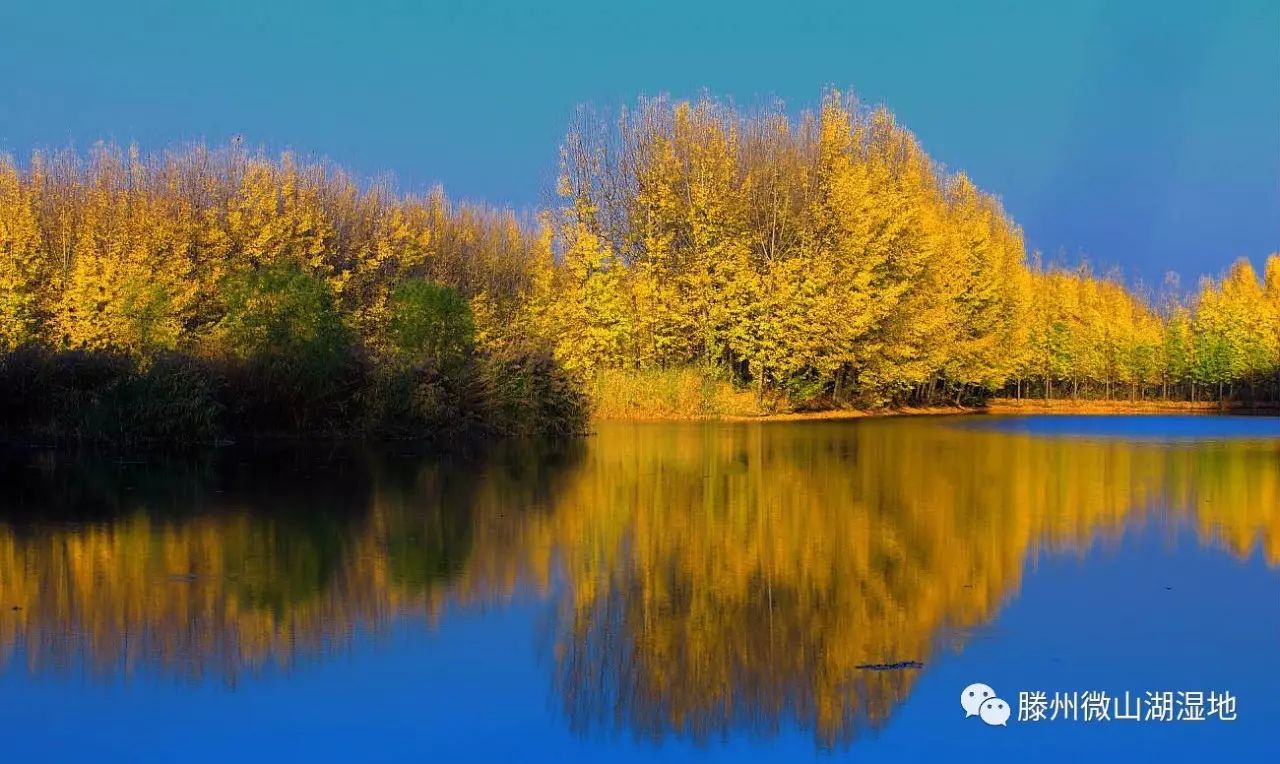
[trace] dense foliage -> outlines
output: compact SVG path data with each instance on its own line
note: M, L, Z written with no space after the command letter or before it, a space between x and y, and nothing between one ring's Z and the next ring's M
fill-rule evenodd
M778 107L748 114L708 97L693 103L646 98L611 124L580 111L563 143L557 204L533 220L478 205L451 205L438 189L424 196L394 194L385 183L362 186L336 167L250 153L236 144L215 151L199 145L156 157L100 145L87 154L37 154L23 167L0 157L0 352L17 354L1 365L0 387L65 392L66 400L34 407L49 418L37 427L9 401L5 426L86 434L93 426L59 420L62 410L102 409L157 374L183 373L200 379L185 406L216 429L407 434L443 427L518 430L504 415L557 432L581 429L582 388L624 396L601 409L644 413L647 395L663 398L662 410L741 410L732 390L754 395L755 408L981 401L992 395L1280 399L1280 257L1272 256L1261 280L1245 259L1189 297L1173 293L1156 306L1114 277L1028 262L1020 228L962 173L946 173L885 109L867 110L831 91L817 110L792 119ZM61 382L47 388L24 387L43 374Z
M563 146L557 234L563 256L554 310L559 353L571 367L649 369L695 364L767 395L878 405L980 399L997 392L1104 396L1197 395L1196 387L1277 398L1280 388L1280 258L1271 257L1264 286L1245 259L1220 280L1206 280L1191 300L1168 300L1158 310L1113 277L1028 264L1021 232L994 197L981 193L963 173L948 174L884 109L867 111L832 91L817 112L792 120L777 109L747 115L713 99L693 103L645 99L610 127L584 111Z
M549 345L508 328L547 240L508 213L471 205L452 207L438 190L424 197L393 196L383 185L360 189L346 174L325 165L298 166L289 155L271 161L233 146L216 152L200 147L154 158L99 145L86 159L68 152L34 157L26 169L0 159L0 393L5 397L0 427L11 434L42 439L207 439L244 434L367 435L445 439L499 433L565 433L583 430L587 408L578 383L550 358ZM165 411L182 413L182 420L164 421ZM167 382L181 370L182 384Z

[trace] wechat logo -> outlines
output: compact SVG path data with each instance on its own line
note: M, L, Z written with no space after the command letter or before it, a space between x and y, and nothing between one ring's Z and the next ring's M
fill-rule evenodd
M997 696L993 688L988 685L980 683L976 683L968 686L962 691L961 704L966 713L966 718L973 716L979 716L983 722L991 726L1006 726L1011 713L1010 704Z

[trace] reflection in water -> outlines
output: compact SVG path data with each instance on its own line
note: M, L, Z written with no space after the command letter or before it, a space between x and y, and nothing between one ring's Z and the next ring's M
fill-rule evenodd
M1273 440L1159 442L1047 437L939 422L903 420L775 425L608 425L585 444L549 453L514 444L481 463L436 461L391 454L218 454L202 462L139 466L111 462L9 461L3 472L5 513L0 531L0 650L19 655L33 671L87 663L98 674L128 674L135 666L231 681L272 661L286 665L413 612L438 619L446 603L506 598L522 584L552 596L556 685L570 724L579 730L625 728L644 736L680 735L699 740L734 728L765 736L791 721L810 727L823 746L847 742L858 728L880 724L909 691L915 671L869 671L859 665L929 660L940 648L959 648L967 629L986 623L1018 589L1025 564L1044 551L1082 552L1096 541L1114 541L1131 524L1190 525L1201 541L1243 557L1260 548L1269 565L1280 565L1280 444Z
M483 465L374 454L322 454L307 451L288 454L221 454L214 460L141 466L88 460L64 464L47 456L33 465L9 460L1 474L5 522L0 532L0 656L20 645L32 670L86 662L97 672L128 671L140 663L195 676L213 671L229 681L272 660L282 664L349 639L356 629L382 626L397 614L413 611L434 615L453 582L458 600L511 589L518 573L515 553L497 551L519 542L518 509L544 505L563 454L542 454L535 459L508 452ZM494 550L497 562L471 559L475 543Z

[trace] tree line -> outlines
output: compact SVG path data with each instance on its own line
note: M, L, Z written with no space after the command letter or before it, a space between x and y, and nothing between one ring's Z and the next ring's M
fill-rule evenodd
M1270 256L1263 281L1244 258L1219 279L1205 278L1194 295L1168 294L1158 305L1114 274L1098 277L1087 268L1047 267L1027 257L1021 231L994 196L981 191L962 173L947 173L884 108L867 110L833 90L818 109L791 120L779 107L746 113L712 97L693 102L646 98L611 124L587 111L580 112L563 145L556 232L563 257L555 310L560 354L571 367L646 369L696 364L766 395L878 406L983 399L993 394L1109 397L1280 397L1280 257Z
M530 264L548 244L538 231L508 211L450 202L438 188L423 196L394 194L386 183L362 185L333 165L262 156L234 144L218 150L198 145L144 158L137 149L98 145L86 157L70 151L34 155L25 168L0 158L0 403L0 430L38 439L215 439L242 434L330 434L450 438L499 432L566 433L582 429L587 405L578 385L551 357L548 348L498 339L532 274Z
M93 380L126 378L142 382L112 388L125 399L156 400L157 391L201 380L209 400L155 411L154 418L234 419L244 425L284 414L278 429L392 429L401 422L475 421L538 415L545 422L582 407L575 387L601 374L695 369L775 405L879 406L984 400L991 395L1280 399L1280 257L1271 256L1261 279L1245 259L1189 296L1172 292L1157 302L1112 274L1043 265L1026 254L1022 233L996 198L931 159L891 113L830 90L817 109L792 117L778 105L746 112L709 96L694 101L648 98L610 119L581 108L562 143L555 201L527 218L488 205L451 203L439 188L422 195L398 193L389 182L363 183L331 164L226 147L187 146L154 156L102 144L87 152L36 153L24 166L0 157L0 383L10 392L9 421L48 398L47 389L69 390L59 411L111 397Z
M1195 294L1170 293L1157 305L1124 287L1117 277L1095 278L1086 267L1070 271L1057 268L1033 271L1028 343L1012 385L1017 394L1142 398L1151 397L1202 400L1238 399L1275 401L1280 395L1280 256L1272 254L1266 261L1265 278L1260 280L1249 259L1238 259L1221 278L1202 278Z

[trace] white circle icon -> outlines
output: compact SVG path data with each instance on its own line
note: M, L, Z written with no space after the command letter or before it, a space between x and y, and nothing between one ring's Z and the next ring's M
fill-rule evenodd
M976 683L968 686L962 691L961 704L966 713L966 718L980 714L981 705L988 700L996 697L996 693L990 686L980 683Z
M1006 726L1011 713L1009 705L1006 701L997 697L993 697L984 702L980 708L980 718L987 724L993 726Z

